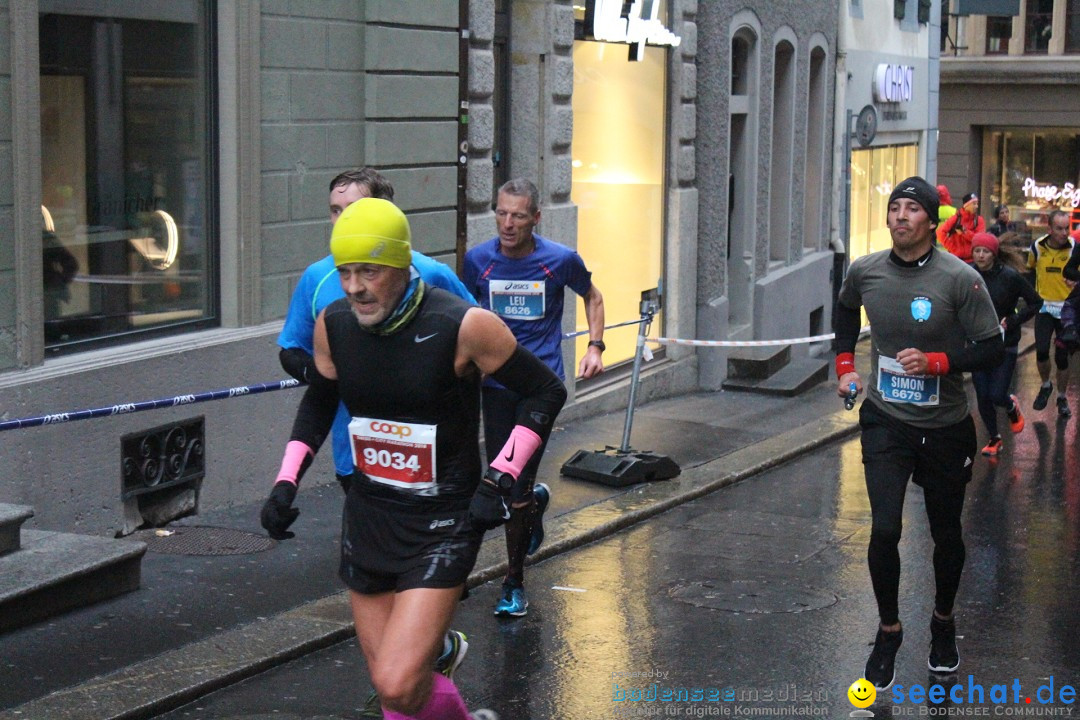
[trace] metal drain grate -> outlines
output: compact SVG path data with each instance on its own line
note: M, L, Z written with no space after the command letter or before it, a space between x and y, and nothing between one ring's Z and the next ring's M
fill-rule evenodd
M276 541L264 535L232 529L202 526L180 526L176 527L140 530L128 537L147 543L147 551L166 554L207 556L251 554L268 550L277 545Z

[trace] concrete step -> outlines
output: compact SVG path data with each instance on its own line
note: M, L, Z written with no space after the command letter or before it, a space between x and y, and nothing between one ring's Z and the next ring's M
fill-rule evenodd
M20 546L20 532L22 524L34 515L33 507L27 506L0 503L0 556L18 550Z
M830 361L822 359L811 358L793 361L768 378L762 379L752 379L730 378L724 381L722 387L726 390L743 391L782 396L795 396L829 378Z
M137 589L140 583L141 560L146 550L146 543L47 531L23 530L21 549L0 558L0 632L39 621L57 614Z
M763 380L773 375L790 362L791 357L789 345L779 346L737 348L729 353L727 362L728 368L728 377L743 380Z

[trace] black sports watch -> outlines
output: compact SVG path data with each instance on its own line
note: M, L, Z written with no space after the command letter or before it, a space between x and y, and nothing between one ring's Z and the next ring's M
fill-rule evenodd
M501 494L507 494L512 490L515 480L512 474L489 467L484 474L484 478L490 481Z
M602 354L606 349L606 345L603 340L590 340L588 343L588 347L598 347Z

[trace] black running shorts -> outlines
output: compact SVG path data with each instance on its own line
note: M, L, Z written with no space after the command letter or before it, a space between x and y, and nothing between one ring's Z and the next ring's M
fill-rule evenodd
M976 429L970 415L954 425L935 428L920 428L890 417L870 402L864 402L860 409L861 440L864 464L868 475L884 467L893 467L905 474L910 473L915 484L925 488L941 488L965 484L971 480L973 464L977 447Z
M483 536L469 525L467 509L425 510L362 494L354 484L347 496L343 516L339 576L349 588L361 594L375 594L419 588L449 588L464 584L475 563Z

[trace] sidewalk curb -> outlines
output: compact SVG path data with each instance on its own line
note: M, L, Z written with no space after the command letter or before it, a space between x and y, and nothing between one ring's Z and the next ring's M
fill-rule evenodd
M0 720L141 720L158 715L271 668L354 636L346 595L343 591L176 649L0 713ZM559 555L644 521L666 511L790 461L827 444L847 438L858 431L857 414L839 411L816 421L747 446L700 465L687 468L675 479L647 484L626 493L562 515L557 523L552 523L545 544L527 560L530 564ZM472 588L501 576L506 572L505 550L500 536L486 540L466 587Z

